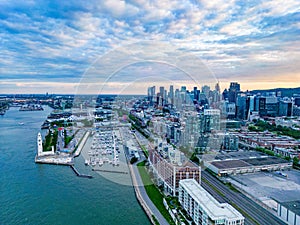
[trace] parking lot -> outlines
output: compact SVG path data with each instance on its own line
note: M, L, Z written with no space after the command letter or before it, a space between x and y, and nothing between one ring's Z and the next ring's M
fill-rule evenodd
M257 173L236 175L226 179L231 182L248 193L252 196L266 203L268 203L271 198L277 201L283 202L287 201L300 200L300 171L294 170L292 169L288 171L282 171L282 175L278 172L261 172Z

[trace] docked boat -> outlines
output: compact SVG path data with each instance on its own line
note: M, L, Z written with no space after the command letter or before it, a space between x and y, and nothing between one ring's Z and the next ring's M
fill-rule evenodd
M42 106L40 105L36 105L32 104L34 105L28 104L30 105L24 105L20 107L19 111L42 111L44 110Z

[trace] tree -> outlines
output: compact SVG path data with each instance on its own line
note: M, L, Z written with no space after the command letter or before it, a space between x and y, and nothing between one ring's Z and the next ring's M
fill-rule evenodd
M130 161L131 164L133 164L138 161L138 158L136 157L132 157Z
M298 164L299 166L299 158L298 157L294 157L293 160L293 165L297 166Z

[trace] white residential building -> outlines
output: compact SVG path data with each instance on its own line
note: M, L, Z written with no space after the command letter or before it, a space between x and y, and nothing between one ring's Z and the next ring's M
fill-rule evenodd
M203 188L193 179L184 179L179 182L179 201L182 206L192 218L196 225L244 225L244 217L234 208L230 204L226 203L220 203Z

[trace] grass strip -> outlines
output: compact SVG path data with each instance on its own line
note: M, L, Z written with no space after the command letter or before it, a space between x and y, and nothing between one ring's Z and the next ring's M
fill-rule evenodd
M139 172L143 182L145 190L146 190L147 194L153 203L164 217L170 225L175 225L174 221L165 207L163 203L163 196L156 186L153 183L149 175L146 170L145 163L144 161L137 164Z

